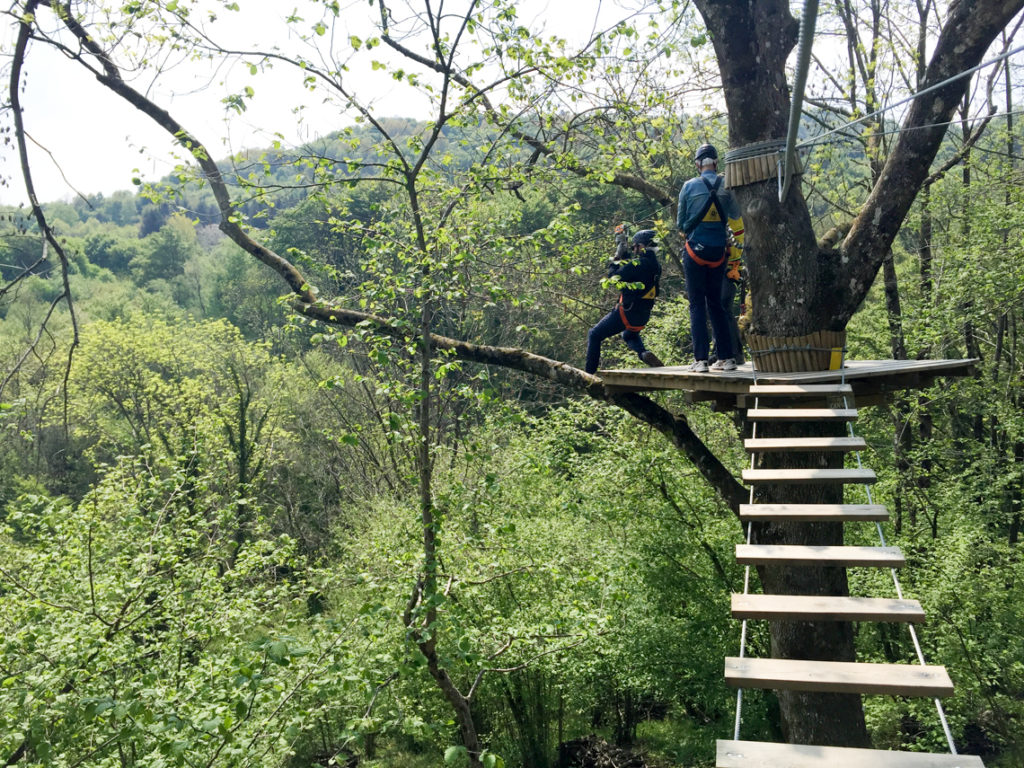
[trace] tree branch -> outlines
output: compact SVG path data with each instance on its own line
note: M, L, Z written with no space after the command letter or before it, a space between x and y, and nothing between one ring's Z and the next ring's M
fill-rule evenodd
M968 89L968 78L960 78L914 99L903 126L914 129L900 135L864 207L840 248L848 267L837 271L836 286L843 286L841 293L846 299L836 312L838 321L844 326L865 296L910 208L946 133L946 125ZM1024 0L979 0L971 3L954 3L938 41L924 80L921 85L922 90L942 82L979 64L989 46L1024 5Z
M397 324L377 315L327 304L317 298L315 290L293 264L253 239L243 229L234 210L228 188L205 145L189 132L166 111L126 84L114 63L69 12L60 17L83 47L100 62L104 73L95 72L99 81L152 119L193 155L209 182L218 204L221 230L243 250L278 273L294 293L294 309L304 316L335 326L362 328L395 338L405 339L416 335L418 330ZM672 413L650 399L638 394L607 393L600 379L568 364L520 349L482 345L430 333L429 340L435 350L452 352L458 359L517 370L552 381L568 389L617 406L661 432L694 463L698 470L735 511L743 501L746 492L728 470L692 430L684 417ZM461 75L450 73L458 83ZM52 8L53 3L41 0Z

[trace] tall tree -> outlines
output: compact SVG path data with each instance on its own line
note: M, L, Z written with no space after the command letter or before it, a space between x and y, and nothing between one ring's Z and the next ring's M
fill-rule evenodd
M568 364L516 348L496 347L438 332L437 313L443 304L438 279L453 273L444 225L471 196L498 185L514 191L543 173L561 172L634 190L670 212L679 179L639 173L609 146L572 142L592 111L587 86L596 57L608 56L610 41L624 41L616 67L636 58L635 26L627 19L596 35L573 54L519 24L512 6L470 4L465 13L448 16L427 3L400 16L385 2L376 3L377 30L370 41L349 35L349 51L386 46L404 61L388 69L397 81L426 81L435 114L426 133L401 146L388 128L349 88L345 62L329 50L323 58L287 55L275 50L243 52L213 45L202 29L196 8L183 2L129 4L113 17L114 27L79 3L27 0L14 7L20 26L9 92L16 111L29 40L52 45L94 74L98 82L159 124L189 153L214 192L221 217L220 228L249 254L278 273L292 290L295 310L309 319L412 342L418 357L419 436L425 570L411 605L427 608L416 634L429 661L434 641L428 633L434 594L435 519L430 488L432 382L438 355L519 370L554 382L565 390L610 400L667 435L733 508L745 495L723 463L695 434L684 417L643 395L606 393L599 380ZM357 171L403 190L411 217L402 248L418 279L408 284L414 312L403 316L369 311L351 297L320 297L296 265L252 236L207 145L148 94L125 80L133 53L121 48L121 26L141 31L154 23L160 35L144 38L154 47L190 45L208 54L241 59L255 69L272 64L293 65L337 95L379 132L380 163L354 164ZM799 184L780 202L774 180L736 189L746 223L755 331L772 335L799 335L821 329L842 330L864 299L939 149L948 122L967 89L964 79L945 80L978 64L994 39L1024 4L1024 0L981 0L951 4L921 85L943 85L916 98L903 124L915 130L898 138L839 247L820 247ZM797 39L797 25L786 0L693 0L715 50L727 113L730 146L741 147L785 137L790 101L785 62ZM862 744L867 737L856 697L810 694L781 697L784 726L789 740L827 744ZM446 125L481 120L497 132L466 177L444 187L431 185L446 164L438 148ZM851 626L838 623L798 635L777 624L771 632L776 656L811 657L853 658ZM843 572L812 568L799 573L768 568L762 576L772 592L846 593ZM757 535L763 542L783 537L794 543L832 543L842 538L840 528L823 525L800 528L764 526ZM431 672L457 713L466 745L479 754L466 694L451 686L442 664L431 662ZM666 28L680 30L693 21L678 5L652 2L644 9ZM655 35L644 48L640 68L655 66L667 43ZM327 4L327 17L302 38L315 42L339 16L338 4ZM248 96L244 92L226 98L241 111ZM808 492L808 500L828 501L824 492ZM16 133L22 148L28 139L20 122ZM478 48L469 43L475 33L487 36ZM54 26L41 32L39 16Z

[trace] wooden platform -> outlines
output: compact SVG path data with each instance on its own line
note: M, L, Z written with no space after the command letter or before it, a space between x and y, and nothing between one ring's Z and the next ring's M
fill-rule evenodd
M857 405L879 404L896 391L930 387L937 378L971 376L978 359L943 359L937 360L848 360L843 370L784 373L758 373L756 377L749 362L737 367L734 372L698 373L688 371L685 365L645 368L600 370L598 374L610 391L638 391L683 390L691 402L714 401L717 409L745 409L754 405L754 396L747 393L752 384L803 386L846 383L851 385ZM805 401L814 391L798 395Z

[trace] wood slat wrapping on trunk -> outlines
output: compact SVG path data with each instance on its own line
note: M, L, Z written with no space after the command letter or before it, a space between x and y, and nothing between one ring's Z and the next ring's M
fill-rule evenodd
M838 351L837 359L841 359L841 353L845 345L846 331L819 331L805 336L794 337L766 336L746 333L744 338L749 347L756 370L767 373L829 370L833 357L833 350Z
M781 155L774 151L766 154L730 160L725 163L725 188L733 188L777 178L778 174L778 166L782 161ZM798 157L794 157L795 174L802 174L802 166Z

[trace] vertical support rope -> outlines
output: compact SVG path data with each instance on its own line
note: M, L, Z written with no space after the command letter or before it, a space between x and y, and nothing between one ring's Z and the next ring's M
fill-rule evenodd
M942 703L939 698L934 698L937 711L951 754L958 754ZM907 624L908 628L916 653L920 665L925 666L926 662L915 628L912 624ZM898 599L903 599L903 592L896 568L890 568L890 572ZM882 546L887 546L883 530L880 522L876 521L875 525ZM874 504L873 497L870 485L865 485L866 496L869 504ZM858 468L863 468L862 460L860 451L854 451ZM852 422L847 422L849 437L856 437ZM844 393L843 398L844 407L851 407Z
M734 740L739 741L742 710L743 688L738 688L734 730ZM744 658L747 634L747 619L743 619L741 627L739 658ZM751 567L749 564L745 566L743 595L749 594L750 571ZM757 383L757 371L754 356L751 351L750 357L753 376L755 386ZM748 521L746 528L746 543L750 545L752 538L752 522ZM756 453L751 452L751 469L756 469ZM754 489L752 485L749 494L749 503L754 504ZM757 436L757 423L753 422L751 438ZM759 398L755 396L754 404L755 410L759 403Z

